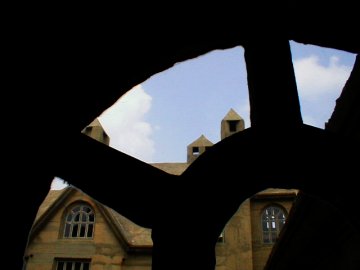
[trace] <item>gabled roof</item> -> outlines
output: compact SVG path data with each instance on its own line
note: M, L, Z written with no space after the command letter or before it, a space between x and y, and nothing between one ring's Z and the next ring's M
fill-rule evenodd
M222 119L227 121L236 120L243 120L243 119L236 111L231 108L224 118Z
M151 248L153 244L151 238L151 230L137 225L114 210L94 200L89 196L85 194L89 199L93 201L112 229L119 242L125 245L126 250L137 249L147 249ZM50 190L43 202L40 206L31 231L29 237L30 241L44 226L49 219L58 211L64 208L64 203L66 199L77 192L82 192L82 191L70 186L69 186L61 190Z
M62 204L66 198L68 198L71 193L75 191L75 189L68 187L65 188L61 190L50 190L43 202L40 206L39 208L33 224L29 235L29 239L31 240L41 229L47 221L55 212Z
M188 147L197 146L213 146L213 143L207 139L204 135L201 135L201 136L190 144L189 143Z
M68 193L72 190L71 189L63 188L65 189L57 190L51 190L47 195L42 203L39 208L37 214L35 218L34 225L39 222L39 219L44 217L50 209L52 207L53 207L56 202L59 203L61 197L64 197L63 194Z
M151 229L145 228L138 225L134 223L114 210L108 207L106 208L113 219L113 221L121 235L126 241L129 248L151 248L153 244L151 237Z

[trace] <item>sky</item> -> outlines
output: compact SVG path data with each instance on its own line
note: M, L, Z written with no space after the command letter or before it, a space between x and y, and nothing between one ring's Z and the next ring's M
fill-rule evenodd
M244 55L243 48L239 46L226 50L216 50L196 58L175 64L172 68L154 75L122 96L114 105L106 110L99 116L99 120L110 139L110 146L118 150L145 162L151 163L160 162L186 162L186 147L203 134L215 144L220 140L220 122L232 107L245 121L245 128L250 127L249 112L250 112ZM297 85L298 89L303 122L316 127L324 128L325 122L329 119L334 108L336 99L339 95L349 76L356 57L355 54L327 48L290 42Z

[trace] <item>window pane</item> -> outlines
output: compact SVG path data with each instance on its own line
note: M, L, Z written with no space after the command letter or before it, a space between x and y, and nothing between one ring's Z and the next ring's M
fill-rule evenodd
M80 262L75 262L75 265L74 270L81 270L81 267L82 263Z
M282 229L285 223L285 221L280 221L279 224L279 231Z
M89 224L88 226L87 237L92 237L93 235L93 224Z
M62 262L58 262L57 265L57 270L63 270L64 263Z
M263 221L262 224L263 231L268 231L269 229L269 223L267 221Z
M88 215L87 214L83 212L81 215L81 220L82 222L86 222L87 220Z
M271 234L271 238L272 242L275 242L277 237L277 234L274 230Z
M84 206L84 210L86 213L90 213L92 211L91 208Z
M83 270L89 270L89 267L90 263L84 263L83 266Z
M65 224L65 228L64 235L65 237L69 237L70 235L70 226L72 225L68 224Z
M72 219L73 216L70 212L67 216L67 219L66 220L70 222Z
M78 207L74 207L72 211L75 213L80 211L80 206L76 206Z
M74 221L77 222L80 220L80 214L79 213L75 215Z
M86 226L87 225L83 224L81 225L80 226L80 235L78 236L82 237L85 237L85 232Z
M77 237L78 235L78 224L74 224L72 230L72 235L70 236L74 237Z
M94 222L94 214L90 214L89 216L89 220L90 222Z
M70 262L66 262L66 268L64 269L69 270L73 270L72 267L72 263Z
M269 234L268 233L264 233L263 235L263 239L264 243L270 243Z

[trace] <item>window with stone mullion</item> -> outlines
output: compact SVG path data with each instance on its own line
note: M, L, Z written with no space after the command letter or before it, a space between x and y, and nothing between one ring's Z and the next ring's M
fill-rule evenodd
M95 219L94 212L90 206L86 205L77 205L72 207L70 211L66 215L64 223L64 238L92 238L93 234Z

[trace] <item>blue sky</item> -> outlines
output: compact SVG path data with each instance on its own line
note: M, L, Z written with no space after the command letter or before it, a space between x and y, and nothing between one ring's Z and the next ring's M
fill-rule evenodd
M220 140L220 121L232 107L244 118L246 127L250 127L249 114L249 104L245 64L242 46L226 50L217 50L190 60L176 64L171 68L153 76L139 85L119 99L115 104L101 115L99 119L110 138L110 146L146 162L186 162L186 146L203 134L214 143ZM324 124L328 120L335 105L335 101L350 74L356 55L336 50L309 45L304 45L291 42L292 55L300 98L302 114L304 122L317 127L324 128Z

